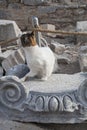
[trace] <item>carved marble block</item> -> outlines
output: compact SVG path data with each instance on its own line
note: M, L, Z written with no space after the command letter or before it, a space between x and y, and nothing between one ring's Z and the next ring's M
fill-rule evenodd
M26 122L55 123L79 123L84 121L87 120L87 73L79 73L71 75L63 74L55 74L53 75L45 82L40 81L36 79L30 78L29 81L23 82L21 83L19 79L17 77L13 76L7 76L0 78L0 113L2 113L4 117L10 120L13 120Z

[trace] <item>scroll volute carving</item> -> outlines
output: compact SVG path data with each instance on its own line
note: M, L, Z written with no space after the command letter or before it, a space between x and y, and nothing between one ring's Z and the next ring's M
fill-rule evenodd
M21 83L16 81L16 80L9 78L5 80L4 78L4 80L0 80L0 100L1 104L5 107L7 107L11 109L14 109L15 107L15 109L21 106L23 102L26 98L26 93L24 87Z

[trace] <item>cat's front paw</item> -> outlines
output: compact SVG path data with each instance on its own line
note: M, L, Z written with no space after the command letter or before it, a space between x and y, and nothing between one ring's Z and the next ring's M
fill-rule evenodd
M46 81L47 79L47 77L42 77L41 79L42 81Z
M24 77L19 80L22 82L26 81L25 80L25 77Z
M30 77L26 76L20 79L22 83L23 82L24 82L30 79L28 78Z

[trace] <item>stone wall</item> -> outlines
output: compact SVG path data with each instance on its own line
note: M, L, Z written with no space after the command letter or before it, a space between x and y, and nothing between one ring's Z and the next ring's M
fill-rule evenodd
M67 30L71 29L71 30L75 29L76 21L87 20L87 4L87 0L0 0L0 19L13 20L15 20L20 28L23 30L28 30L31 25L31 17L33 16L37 16L39 18L40 22L40 24L44 24L47 23L56 25L56 29L63 29Z

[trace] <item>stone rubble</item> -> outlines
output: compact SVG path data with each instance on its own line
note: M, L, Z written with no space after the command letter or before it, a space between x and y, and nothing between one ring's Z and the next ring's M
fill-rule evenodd
M23 51L22 47L21 49L19 49L16 51L15 51L4 60L3 59L2 66L4 69L6 71L14 66L18 64L25 64L25 57Z
M4 41L12 39L17 37L22 34L21 30L20 30L15 21L5 20L0 20L0 41ZM18 38L18 40L10 44L16 44L20 45L20 41ZM3 44L2 46L4 46ZM10 32L10 33L9 34L9 32Z
M49 46L53 51L54 52L57 54L63 54L63 53L66 49L65 45L61 44L57 42L51 42L51 44L49 44Z
M81 48L79 50L79 58L80 68L82 72L87 72L87 46L81 46Z
M41 24L41 28L49 30L55 31L55 25L51 24ZM44 35L54 37L56 36L56 34L46 33L41 33Z
M78 21L76 25L76 31L78 32L79 31L86 32L87 30L87 21ZM80 43L83 42L83 43L87 41L87 36L83 35L85 36L78 35L80 36L77 36L77 43L80 42Z

